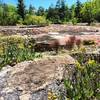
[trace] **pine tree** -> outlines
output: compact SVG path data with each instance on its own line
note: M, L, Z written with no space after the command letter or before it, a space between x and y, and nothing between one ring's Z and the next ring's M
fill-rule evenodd
M61 0L61 6L59 10L59 13L60 19L63 23L64 22L66 17L66 8L65 1L63 0Z
M58 8L58 10L61 6L61 0L58 0L56 3L56 8Z
M35 7L33 7L30 3L29 10L29 14L31 15L35 13Z
M71 14L71 19L75 18L75 5L72 5L70 10Z
M8 23L7 24L8 20L8 5L4 3L3 5L2 3L2 14L1 19L2 17L1 22L2 20L1 24L3 25L7 25Z
M75 16L78 20L80 22L82 17L81 12L82 5L80 1L81 0L77 0L76 5L75 12Z
M55 7L50 6L48 10L47 17L47 19L51 19L49 20L54 21L52 22L58 24L59 23L60 24L69 19L68 16L69 15L65 15L69 13L68 10L69 10L67 6L65 5L65 1L63 0L58 0Z
M64 22L66 17L66 8L65 1L63 0L58 0L56 4L56 9L57 15L58 15L60 19L58 19L62 22Z
M18 13L23 20L24 20L25 16L25 8L24 1L22 0L18 0L18 5L17 6L18 10L17 8Z
M48 8L47 13L47 14L46 18L50 20L51 22L54 15L54 12L53 14L54 10L53 5L52 5Z
M70 10L67 4L66 7L66 21L69 21L70 17Z
M45 9L44 8L40 6L38 9L37 14L39 16L44 16L45 14Z

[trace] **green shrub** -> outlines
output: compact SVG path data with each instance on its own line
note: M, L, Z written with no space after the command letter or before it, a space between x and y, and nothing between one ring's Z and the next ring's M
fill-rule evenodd
M40 55L35 53L34 50L35 40L32 38L25 37L27 38L20 36L11 36L9 37L1 37L0 40L0 68L1 68L6 65L9 64L9 65L13 65L19 62L26 60L31 60L37 57L40 57Z
M74 18L71 20L73 25L76 25L77 23L77 18Z
M47 21L45 17L41 16L30 15L26 15L26 17L24 21L24 24L30 25L34 25L43 26L49 25L49 21L48 20Z
M95 43L95 41L93 40L84 40L83 43L83 45L94 45Z
M23 19L21 18L17 21L17 25L23 25Z
M100 22L100 7L97 11L96 9L95 15L95 19L99 22Z
M83 62L79 63L80 62L76 62L76 65L74 73L71 79L68 79L64 81L64 84L66 88L67 94L67 96L68 100L100 100L100 81L99 83L100 77L100 64L98 64L93 60L89 60L87 63L83 64Z

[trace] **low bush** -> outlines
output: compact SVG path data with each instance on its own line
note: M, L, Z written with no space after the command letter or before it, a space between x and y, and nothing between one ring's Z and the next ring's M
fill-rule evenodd
M26 15L24 22L24 24L30 25L34 25L43 26L49 25L49 21L47 20L46 19L46 18L42 16L30 15Z
M23 19L21 17L17 22L16 26L17 25L23 25Z
M9 64L9 65L13 65L19 62L26 60L31 60L35 58L40 56L39 54L37 55L35 51L34 53L34 50L35 40L32 38L25 37L27 38L20 36L12 36L8 37L8 36L6 37L1 37L0 40L0 68L1 68L6 65Z
M76 25L77 23L77 18L73 18L71 21L73 25Z
M83 45L94 45L95 43L95 41L93 40L84 40L83 43Z
M67 99L70 100L99 100L100 98L100 81L99 83L100 77L100 69L99 71L100 67L100 64L96 63L94 60L90 60L84 64L82 63L84 62L76 62L76 65L74 73L72 77L73 78L70 78L64 81L64 83L67 93L66 91Z

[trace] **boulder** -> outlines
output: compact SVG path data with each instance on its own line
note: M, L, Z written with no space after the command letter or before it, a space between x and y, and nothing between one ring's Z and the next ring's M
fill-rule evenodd
M49 90L53 90L58 93L58 91L63 89L63 84L61 83L64 78L69 76L73 71L73 68L75 67L67 67L66 68L67 64L72 65L75 63L75 60L71 57L68 55L66 55L66 57L61 56L51 57L40 59L32 61L26 61L19 63L13 67L12 67L7 71L9 72L4 74L1 78L5 79L5 77L3 76L7 76L6 79L6 81L1 81L1 83L3 82L2 86L0 86L0 97L5 100L47 100L48 92ZM3 69L0 73L1 73L2 76L3 71Z

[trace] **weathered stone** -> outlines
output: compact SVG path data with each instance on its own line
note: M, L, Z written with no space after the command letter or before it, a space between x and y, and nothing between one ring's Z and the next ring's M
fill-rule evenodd
M0 97L0 100L4 100L4 98L2 97Z
M32 61L26 61L18 64L13 67L5 68L3 68L1 72L0 72L2 77L0 78L3 79L1 80L6 79L5 83L7 84L3 85L3 82L5 81L2 81L0 85L1 85L0 90L0 97L5 100L47 100L48 92L50 90L59 94L62 89L63 92L63 86L61 80L63 80L65 76L65 73L68 77L68 72L65 66L66 64L70 64L75 63L74 59L71 57L67 55L65 56L67 57L60 56L54 57L50 57L36 60ZM3 72L3 71L7 72L6 74L1 74L5 72Z
M33 61L32 63L32 61L28 62L24 62L20 63L13 67L13 71L11 72L7 81L9 86L12 87L20 88L21 86L23 92L24 91L35 91L43 88L49 84L53 83L52 82L52 81L57 80L62 80L63 78L63 77L65 70L65 64L72 63L74 63L74 61L69 55L69 58L65 57L47 58L42 60ZM70 57L70 62L69 60Z
M18 95L14 93L10 93L6 94L6 96L4 96L4 100L20 100Z
M40 90L42 91L38 91L32 94L32 96L30 100L48 100L47 95L47 91L45 90Z
M39 37L34 38L36 39L35 51L54 51L52 50L58 51L59 48L71 49L75 46L80 47L80 45L84 43L83 41L94 41L94 43L98 46L100 46L100 35L92 35L94 34L88 35L90 34L86 35L85 34L81 35L69 35L66 33L61 33L63 34L59 33L57 34L52 32L52 35L51 33L43 35Z
M30 94L25 94L20 96L20 100L30 100L31 96ZM35 99L36 99L36 98L35 97Z
M35 35L51 32L58 32L62 33L69 32L66 34L72 34L74 31L74 35L80 34L80 32L86 32L90 33L88 32L95 34L95 33L100 34L100 28L98 28L91 26L93 27L85 26L76 26L68 25L70 26L66 25L51 25L43 27L39 27L31 26L33 27L25 26L20 27L16 26L4 26L2 27L1 25L0 29L0 33L4 34L5 35L14 35L18 34L23 35Z

